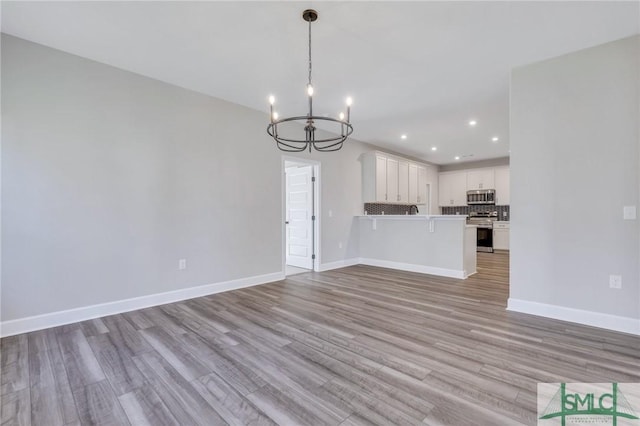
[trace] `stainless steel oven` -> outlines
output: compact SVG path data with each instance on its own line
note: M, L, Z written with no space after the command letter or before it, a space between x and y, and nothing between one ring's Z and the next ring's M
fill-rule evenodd
M492 225L478 225L477 232L477 252L493 252L493 229Z
M491 212L470 212L467 221L470 224L477 225L477 252L493 252L493 223L498 217L497 211Z

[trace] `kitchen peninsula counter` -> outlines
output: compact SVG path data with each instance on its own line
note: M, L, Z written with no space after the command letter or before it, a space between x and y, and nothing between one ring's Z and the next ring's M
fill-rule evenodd
M360 263L375 266L456 278L466 278L476 272L476 226L466 224L466 216L460 215L359 215L359 224Z

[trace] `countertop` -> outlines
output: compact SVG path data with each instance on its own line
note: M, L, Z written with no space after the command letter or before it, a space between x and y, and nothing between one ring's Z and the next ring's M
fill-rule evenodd
M357 215L356 217L363 219L375 219L398 220L466 220L466 216L462 215Z

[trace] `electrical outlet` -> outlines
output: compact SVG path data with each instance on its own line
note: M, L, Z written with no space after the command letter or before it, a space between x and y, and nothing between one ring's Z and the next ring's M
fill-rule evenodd
M622 287L622 277L619 275L610 275L609 280L609 284L610 288L617 289L621 289Z
M187 267L187 260L185 259L179 259L178 265L178 269L181 270L185 270Z

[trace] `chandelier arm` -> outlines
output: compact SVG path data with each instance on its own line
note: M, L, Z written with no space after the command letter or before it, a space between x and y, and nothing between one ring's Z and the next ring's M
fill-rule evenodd
M346 139L346 137L342 137L344 138L341 138L336 142L329 145L323 146L322 146L319 148L316 147L317 144L321 144L323 142L317 141L318 142L313 142L314 147L318 150L326 150L335 146L343 144Z
M290 145L279 142L278 143L278 149L285 152L301 152L307 149L306 145L302 147L294 147ZM286 147L288 148L282 148L284 147L282 146Z
M343 142L341 142L339 143L330 147L318 147L314 145L314 149L315 149L320 152L332 152L340 150L342 148Z

